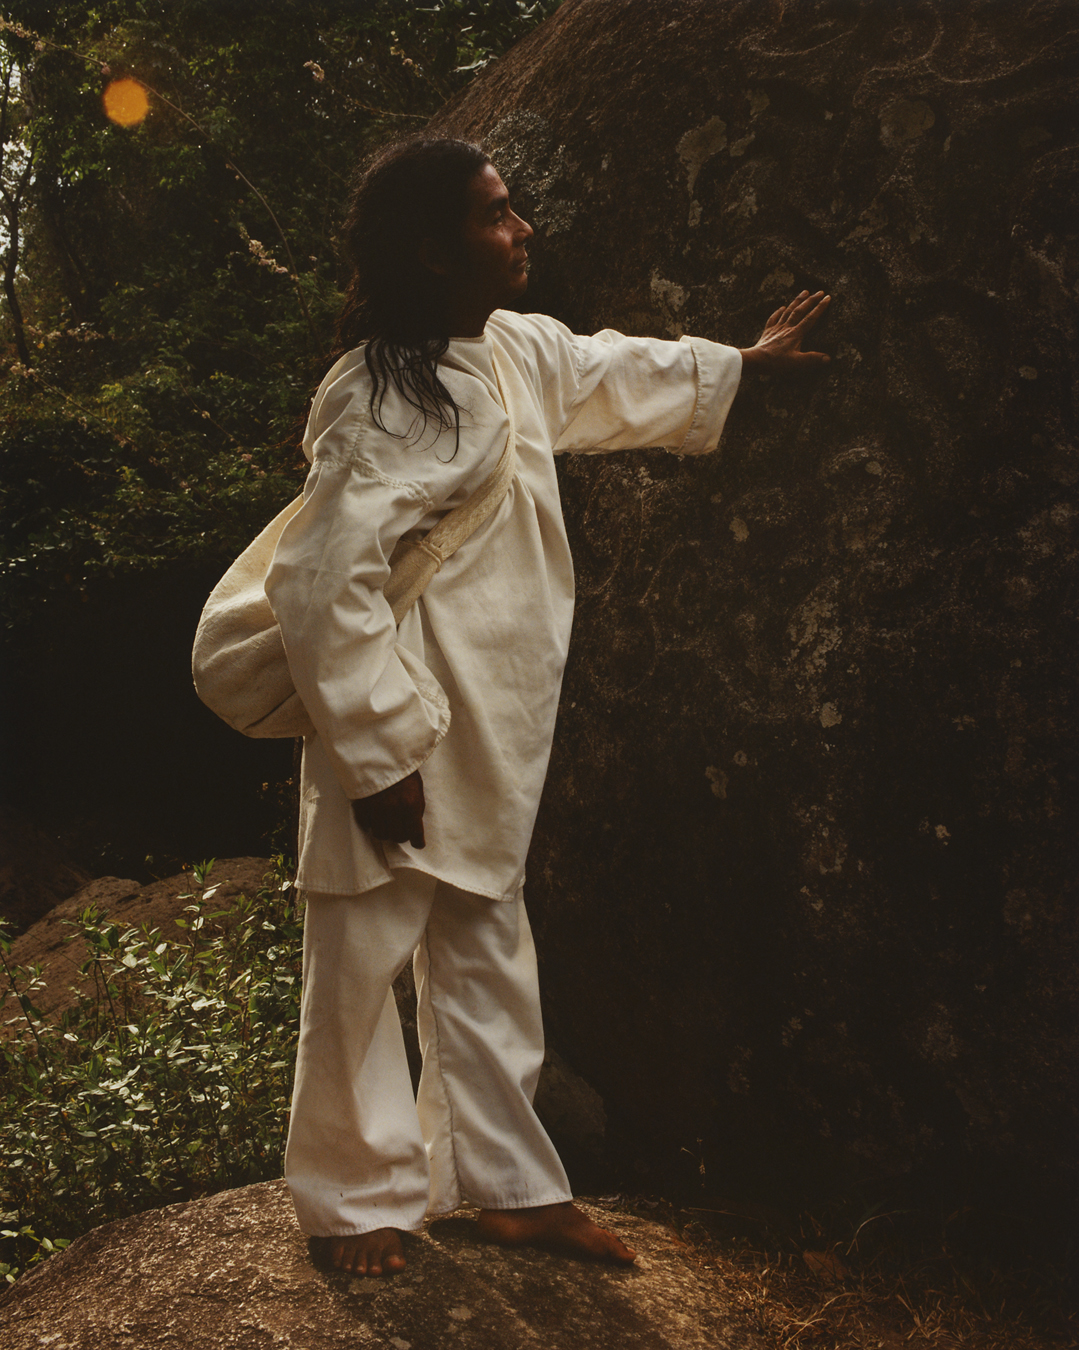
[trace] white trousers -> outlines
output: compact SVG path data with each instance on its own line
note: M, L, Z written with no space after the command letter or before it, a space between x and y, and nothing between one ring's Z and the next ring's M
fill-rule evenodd
M412 869L396 871L390 883L356 896L309 894L306 898L301 1025L285 1170L300 1228L311 1236L342 1236L388 1227L415 1231L426 1214L450 1213L465 1199L485 1208L510 1209L560 1202L572 1197L565 1171L532 1106L544 1052L535 951L523 901L499 901L476 896ZM391 983L411 955L414 961L423 1067L417 1099L414 1095Z

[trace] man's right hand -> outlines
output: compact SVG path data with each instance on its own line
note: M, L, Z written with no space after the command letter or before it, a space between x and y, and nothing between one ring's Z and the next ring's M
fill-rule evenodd
M379 841L408 842L413 848L423 848L425 844L423 821L425 806L424 789L419 771L414 771L408 777L373 795L352 801L352 810L357 824Z
M761 336L752 348L741 350L744 374L754 369L764 372L786 372L828 363L831 359L823 352L801 350L801 343L815 323L824 315L832 299L820 291L812 295L803 290L794 300L774 312L769 319Z

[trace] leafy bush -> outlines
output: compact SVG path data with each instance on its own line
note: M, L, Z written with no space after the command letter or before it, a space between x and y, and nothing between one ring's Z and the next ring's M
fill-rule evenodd
M43 1015L33 1001L43 985L39 968L13 968L8 959L11 946L0 919L0 956L6 976L0 1064L0 1275L12 1282L19 1272L92 1227L150 1208L280 1176L299 1016L301 924L296 896L279 863L255 898L240 897L226 909L213 910L213 887L203 887L209 863L195 870L197 887L181 921L187 940L166 939L158 929L121 929L95 909L86 909L71 926L88 944L82 971L93 976L94 992L54 1018Z
M555 10L558 0L435 0L407 10L395 0L244 5L241 42L234 8L203 0L147 5L127 0L10 1L0 19L0 269L6 274L0 315L0 477L10 486L0 500L0 624L17 631L33 620L42 600L67 587L100 604L96 580L184 563L230 559L298 490L306 469L297 444L309 396L329 365L334 316L341 303L335 236L353 170L377 144L415 132L481 69ZM110 124L101 100L109 81L136 78L148 92L151 111L137 127ZM28 445L47 447L29 467L32 483L21 480Z

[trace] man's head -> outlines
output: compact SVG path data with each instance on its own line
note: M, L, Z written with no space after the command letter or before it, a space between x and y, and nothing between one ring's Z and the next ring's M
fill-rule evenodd
M343 251L352 270L337 328L339 352L365 344L365 360L372 382L370 409L378 426L387 389L393 386L419 415L412 428L384 427L396 435L421 437L432 420L439 430L460 427L459 409L441 379L438 364L452 337L479 334L492 309L512 302L527 286L525 245L532 229L511 212L505 189L485 152L467 141L420 139L388 147L369 165L356 186L343 232Z
M355 190L344 232L345 253L352 269L340 334L343 345L354 345L365 338L384 337L396 345L416 345L456 335L451 331L461 295L469 294L490 309L510 302L527 287L524 246L532 230L510 211L506 192L487 155L477 146L465 141L420 139L387 147L368 168Z
M429 238L420 242L419 261L444 281L455 336L479 332L492 310L510 304L524 292L528 283L526 246L533 233L532 228L511 209L507 190L494 166L489 161L472 176L467 185L467 210L456 237L446 245Z

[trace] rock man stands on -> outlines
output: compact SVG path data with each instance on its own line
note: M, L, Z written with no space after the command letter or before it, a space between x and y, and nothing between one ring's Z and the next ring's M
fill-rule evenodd
M317 731L303 747L298 884L306 894L302 1014L286 1171L300 1226L324 1243L335 1266L368 1276L404 1269L401 1234L468 1201L480 1208L478 1231L495 1242L542 1244L621 1263L635 1254L574 1207L564 1168L531 1106L544 1053L534 948L522 898L525 859L548 761L574 606L573 574L554 467L555 453L660 446L687 456L714 450L744 370L788 371L829 360L800 346L829 297L805 293L773 314L756 346L742 351L693 337L677 342L630 338L613 331L578 337L552 318L506 310L526 291L529 225L512 211L506 189L485 153L463 141L418 140L385 150L358 183L345 233L353 273L339 327L341 355L315 396L303 446L311 465L302 505L280 540L266 583L297 689ZM397 629L383 591L395 545L422 535L485 480L507 444L510 408L516 425L518 466L499 507L442 567ZM423 1069L415 1101L391 984L410 956L414 960Z

